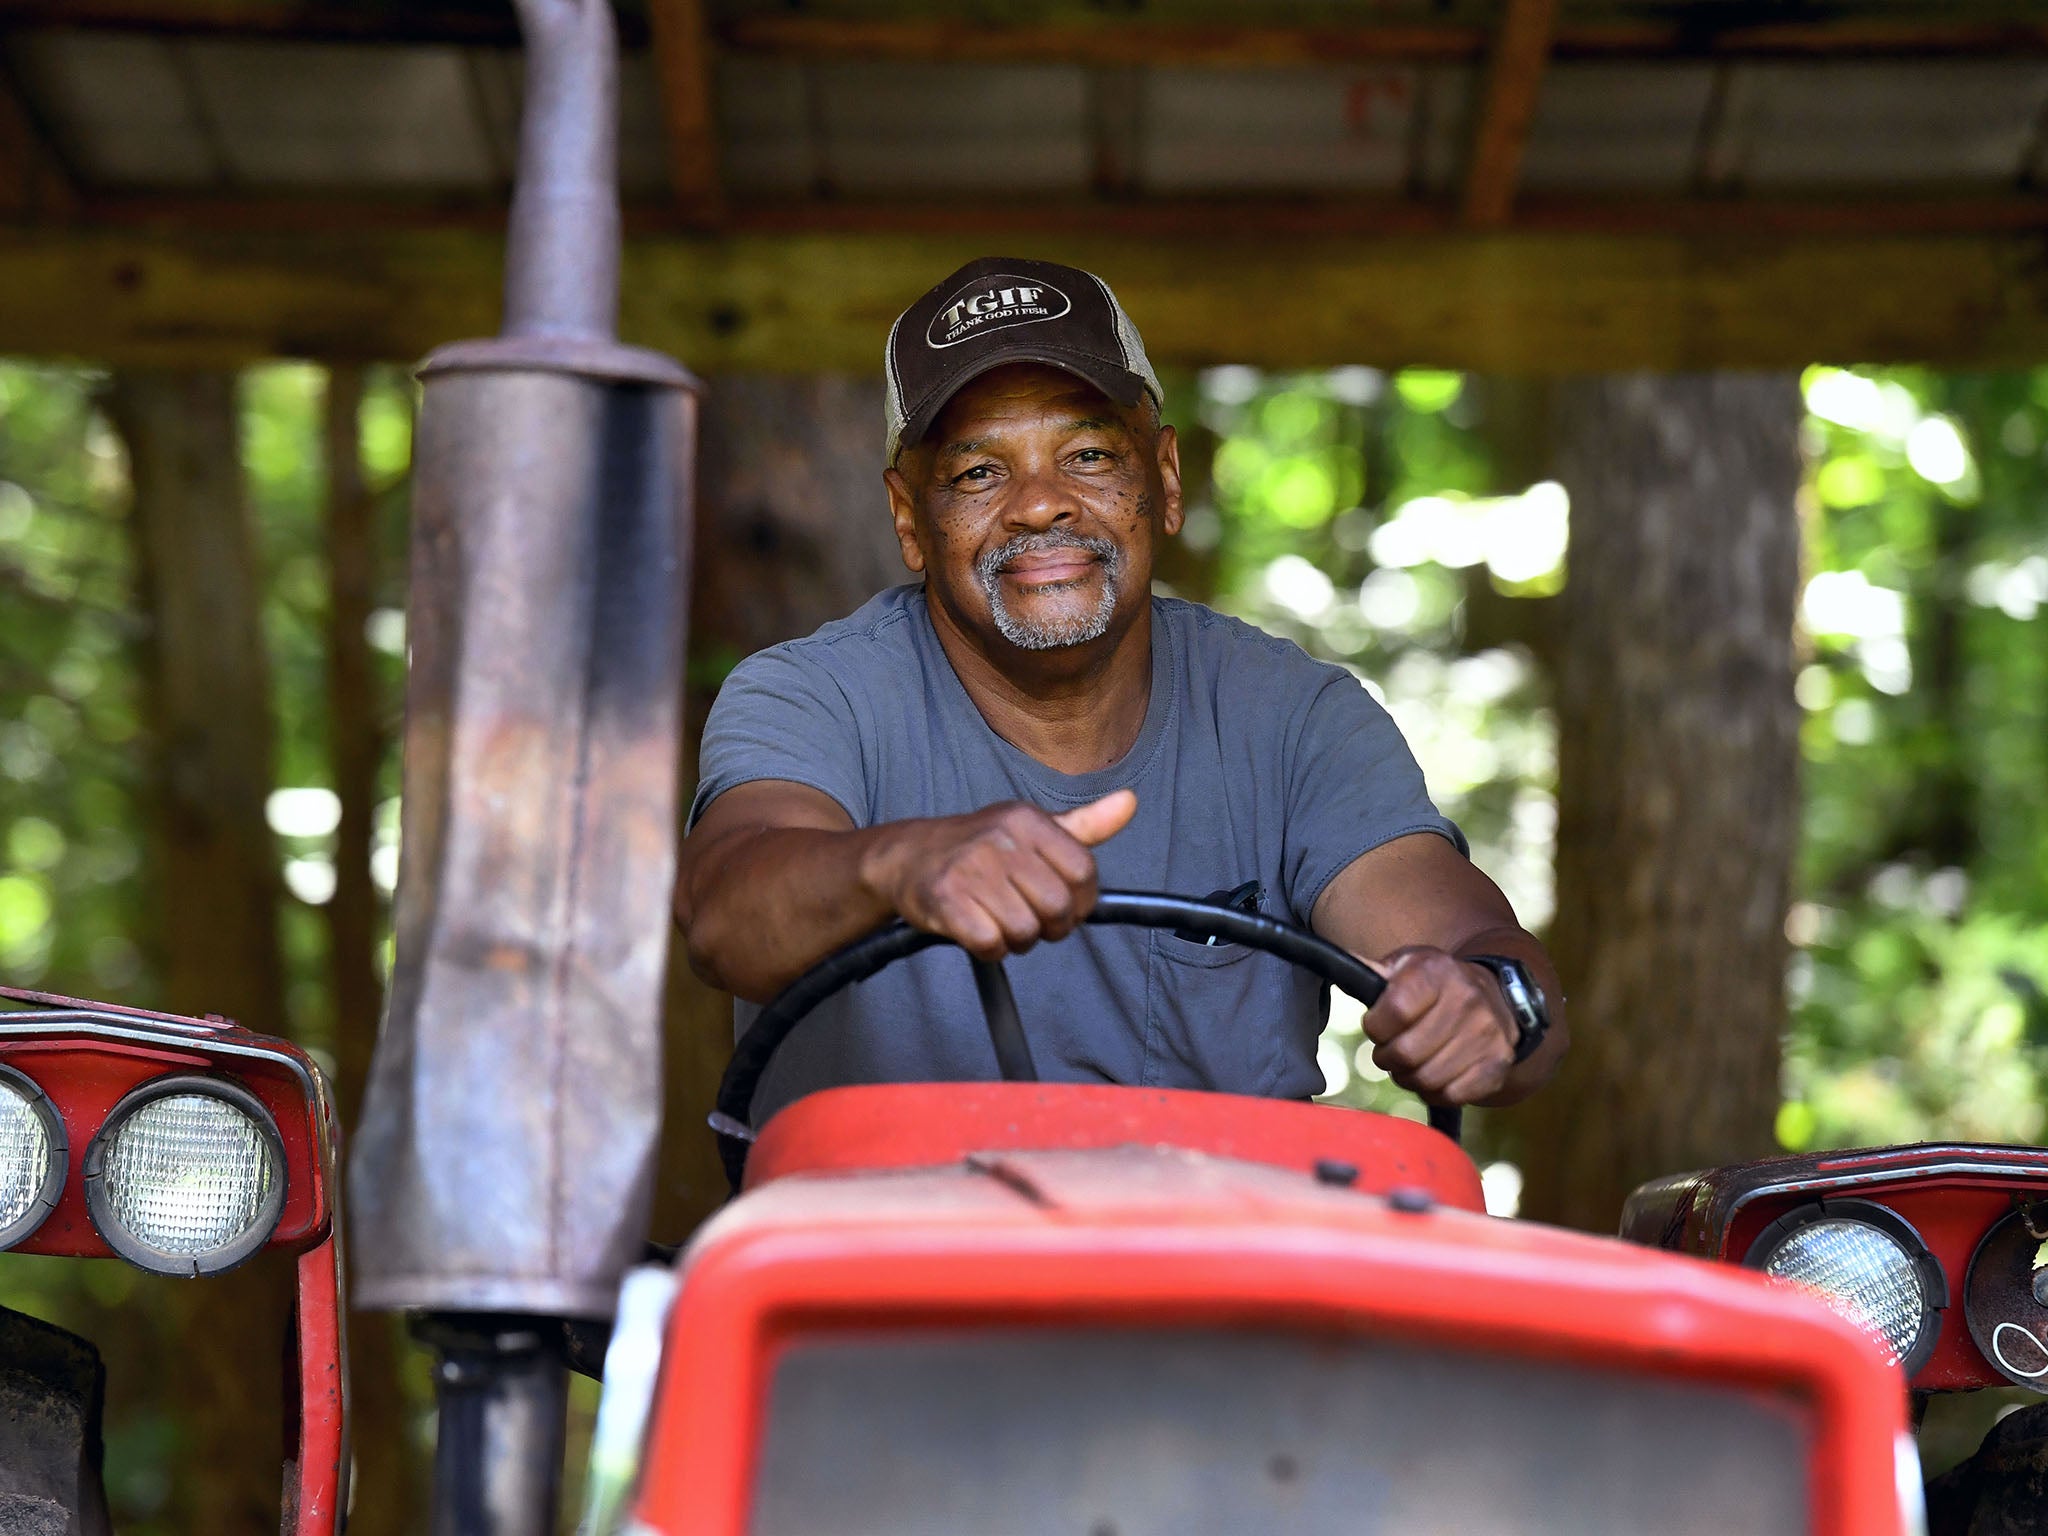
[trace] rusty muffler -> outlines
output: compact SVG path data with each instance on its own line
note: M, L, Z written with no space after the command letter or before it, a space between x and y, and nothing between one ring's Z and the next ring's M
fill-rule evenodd
M466 1426L451 1436L447 1411L437 1463L436 1530L499 1533L551 1531L561 1435L560 1319L608 1319L623 1272L644 1246L660 1117L661 996L673 882L696 384L672 359L615 341L621 235L616 176L616 40L608 0L518 0L527 63L519 165L507 248L504 334L440 348L425 360L415 455L403 805L394 974L349 1171L355 1305L418 1313L443 1356L443 1402Z

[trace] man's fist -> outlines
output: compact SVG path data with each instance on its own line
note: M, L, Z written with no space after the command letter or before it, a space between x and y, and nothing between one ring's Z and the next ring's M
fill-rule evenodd
M1125 827L1138 804L1131 790L1120 790L1057 816L1022 802L1001 803L967 815L899 822L863 861L862 880L911 925L952 939L978 959L991 960L1027 950L1040 940L1064 937L1089 913L1097 897L1096 864L1091 849Z
M1486 1100L1501 1090L1513 1065L1518 1032L1494 973L1436 948L1413 947L1398 950L1378 963L1388 982L1382 997L1366 1013L1363 1027L1376 1044L1372 1060L1401 1086L1438 1105L1465 1105Z

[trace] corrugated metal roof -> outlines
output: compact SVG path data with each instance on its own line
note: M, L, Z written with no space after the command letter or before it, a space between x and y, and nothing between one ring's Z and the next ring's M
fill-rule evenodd
M1075 67L1048 65L994 65L965 69L894 63L812 64L816 145L821 183L835 192L882 194L1009 189L1026 194L1085 189L1091 164L1087 126L1087 72Z
M1639 65L1621 69L1599 64L1560 62L1552 66L1545 80L1522 167L1522 185L1536 190L1617 193L1670 193L1684 190L1693 177L1700 140L1714 90L1715 68L1709 65L1685 63Z
M1266 69L1227 73L1215 70L1167 69L1142 72L1139 95L1140 182L1145 190L1163 193L1401 191L1409 179L1418 88L1416 67L1372 69Z
M725 189L733 200L832 197L1146 197L1447 194L1460 182L1482 66L1479 60L1250 68L787 58L726 54L717 61L718 123ZM87 190L495 194L505 186L514 157L519 67L515 50L437 43L308 42L45 28L6 35L4 62L64 163ZM1866 193L2022 189L2048 170L2048 58L1559 59L1543 78L1520 180L1539 192L1671 196L1814 190ZM622 77L622 178L631 197L659 198L665 182L663 117L651 58L629 53ZM1623 12L1602 0L1574 0L1569 15L1683 16L1694 27L1764 15L1750 0L1644 0ZM1446 14L1431 0L1380 0L1373 21ZM1861 0L1861 15L1925 14L1924 0ZM1215 14L1202 0L1154 0L1147 17ZM720 0L720 15L777 13L783 0ZM1945 15L2008 15L2011 8L1958 0ZM832 14L879 10L835 0ZM1452 15L1492 14L1491 5L1458 7Z
M495 161L474 96L472 54L460 49L215 41L183 45L178 51L193 99L193 116L219 150L225 181L266 190L370 186L410 192L420 189L490 185Z
M1876 60L1851 62L1759 63L1737 71L1731 83L1743 184L1759 188L1846 184L1876 187L2010 184L2019 178L2048 100L2048 63L2037 61Z
M71 165L91 185L116 188L137 187L198 188L219 181L223 169L208 147L195 115L195 105L180 50L158 39L135 35L43 34L22 36L10 46L11 63Z

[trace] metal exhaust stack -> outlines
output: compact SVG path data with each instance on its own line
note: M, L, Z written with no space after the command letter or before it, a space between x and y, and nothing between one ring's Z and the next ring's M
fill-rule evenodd
M615 341L621 231L616 179L616 44L609 0L517 0L526 49L521 151L507 247L504 335L442 347L425 361L415 460L402 844L392 988L350 1169L356 1305L421 1314L421 1335L442 1352L434 1531L497 1536L553 1531L565 1393L560 1318L609 1319L621 1276L645 1243L660 1112L660 1008L673 872L696 384L674 361Z

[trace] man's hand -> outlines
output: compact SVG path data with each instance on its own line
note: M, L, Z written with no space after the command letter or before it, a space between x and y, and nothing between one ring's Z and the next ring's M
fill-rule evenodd
M1091 849L1124 828L1136 810L1137 796L1126 788L1056 816L1023 802L1004 803L965 815L900 822L890 826L861 859L861 882L910 925L951 938L978 959L991 960L1030 949L1038 940L1062 938L1084 919L1097 898L1096 862Z
M1372 1060L1398 1084L1434 1104L1461 1105L1485 1101L1502 1091L1513 1065L1518 1032L1495 974L1439 949L1415 946L1394 951L1377 965L1388 979L1383 996L1366 1013L1363 1027L1376 1044Z

